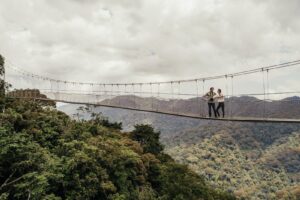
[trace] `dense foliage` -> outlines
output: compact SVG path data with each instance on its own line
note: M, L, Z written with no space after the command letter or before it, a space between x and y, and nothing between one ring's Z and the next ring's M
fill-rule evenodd
M5 103L5 93L8 88L12 86L6 82L5 79L5 61L4 57L0 54L0 112L4 112L2 111L6 108L4 107Z
M187 166L175 163L171 158L162 152L163 148L159 141L159 133L155 132L151 127L143 125L136 126L135 130L130 133L121 133L118 128L120 124L110 123L101 119L98 115L94 115L91 120L73 120L65 114L49 106L41 105L37 102L14 100L7 100L5 112L0 114L0 199L46 199L50 200L67 199L104 199L119 200L132 199L149 200L153 199L168 200L180 199L184 200L203 199L235 199L230 195L213 189L198 175L187 168Z
M207 178L215 187L233 191L237 197L243 197L247 199L300 199L300 127L296 125L282 124L271 125L259 124L231 124L226 126L219 124L212 124L191 129L173 138L169 138L166 142L166 152L181 163L188 164L193 170Z
M4 63L4 59L2 55L0 53L0 101L2 101L5 99L3 98L5 95L5 84L4 79L3 77L5 72ZM0 107L0 110L4 109ZM3 106L3 101L2 104Z
M199 120L155 114L107 108L97 107L94 111L103 113L112 121L122 121L124 129L129 130L136 124L144 123L151 124L157 129L161 131L160 140L165 146L165 152L167 153L178 162L188 164L190 168L206 178L213 186L234 192L239 197L245 197L245 199L263 200L268 199L300 199L300 125L284 123L264 123L214 122L206 120ZM67 105L58 108L71 115L76 111L76 105ZM292 111L299 113L295 103ZM82 113L81 118L89 118L86 114Z

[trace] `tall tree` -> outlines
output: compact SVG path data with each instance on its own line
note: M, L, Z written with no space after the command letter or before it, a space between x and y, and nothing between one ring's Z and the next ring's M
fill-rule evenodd
M4 62L5 64L4 58L0 53L0 98L3 97L4 97L5 93L5 82L4 77L5 73Z
M137 125L135 126L135 130L132 131L130 135L132 139L139 142L142 146L146 154L147 153L151 153L155 155L156 155L162 152L163 150L163 145L159 142L160 132L156 132L150 125L145 125L141 124L143 125Z

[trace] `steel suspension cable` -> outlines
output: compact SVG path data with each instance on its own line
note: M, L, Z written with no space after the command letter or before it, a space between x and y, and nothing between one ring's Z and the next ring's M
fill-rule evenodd
M35 74L29 72L14 66L12 64L6 66L26 76L31 76L38 79L45 80L51 80L59 82L78 83L85 84L89 84L91 83L83 82L78 82L61 80L50 78L48 77ZM289 67L293 66L300 65L300 60L294 60L296 61L292 61L274 65L263 67L264 70L272 70ZM248 70L230 74L226 74L229 76L233 76L233 77L251 74L260 72L262 68L260 67L261 68L257 68L250 70ZM216 75L218 76L213 76L201 78L196 78L200 81L201 80L211 80L220 79L227 75ZM181 80L171 81L151 82L152 83L164 83L179 82L177 81L184 82L191 82L195 80L196 79L183 79ZM131 83L112 83L115 84L125 85L128 84L133 84ZM95 85L99 85L104 83L94 83ZM138 83L133 83L136 84L140 84ZM146 84L150 84L148 83L143 83Z
M108 92L105 92L104 94L104 98L105 98L108 105L109 105L109 103ZM103 86L104 91L106 91L106 86L104 83Z
M199 91L198 80L195 80L196 86L196 105L198 109L197 109L199 113L198 114L200 117L201 115L201 107L200 102Z
M262 79L263 83L263 92L264 96L263 94L264 99L263 104L263 118L267 117L265 116L266 112L265 114L266 110L266 89L265 76L265 72L263 68L262 69L262 75L263 81Z
M269 78L269 69L266 70L267 74L267 99L270 99L269 92L270 94L269 89L270 91L270 85L269 81L270 83ZM267 105L266 110L266 112L269 113L269 109Z
M117 92L118 96L117 95L118 103L119 107L120 105L120 103L121 93L119 84L117 84L118 94Z
M174 99L174 95L173 86L173 82L171 82L171 92L172 96L171 97L172 107L172 111L174 114L174 108L175 104L174 101L175 103Z
M115 100L114 91L114 84L112 84L111 87L111 99L110 97L111 101L111 105L114 105L114 98Z
M160 95L160 83L158 83L157 86L157 101L158 99L156 110L158 111L159 110L159 106L160 102L159 103Z
M202 100L202 115L204 118L206 114L205 113L205 106L204 108L205 104L205 100L206 99ZM202 88L203 92L202 90L203 94L202 96L206 95L205 94L205 80L203 80Z
M132 84L133 95L134 101L134 108L136 108L136 97L134 84Z
M178 100L175 100L179 102L181 98L180 97L181 86L181 82L179 80L178 83L178 90L176 99ZM181 112L180 111L178 107L177 109L177 113Z
M271 92L267 93L266 91L266 95L272 95L289 94L296 94L300 93L300 91L288 91L284 92ZM261 93L237 93L236 92L235 97L246 96L262 96L265 94ZM94 94L92 93L81 92L81 90L59 90L60 93L65 92L65 93L70 92L78 92L75 94ZM194 93L181 93L178 95L183 96L187 96L191 97L191 98L196 96L198 94ZM151 92L137 92L137 91L134 93L139 94L151 94ZM47 92L51 91L51 89L38 89L41 91ZM115 95L116 94L120 94L121 92L122 91L118 91L114 90ZM166 93L160 92L160 94L167 95L171 95L171 93ZM107 93L110 91L102 91L101 89L101 93ZM229 94L226 96L231 97L231 95ZM100 92L98 91L93 91L98 93ZM128 94L130 94L130 92L125 92Z
M233 78L235 77L231 76L231 94L233 98L234 96L234 82ZM231 118L233 118L233 112L234 106L233 102L231 102L230 113ZM232 97L231 100L233 100Z
M229 99L228 83L228 77L229 76L225 75L225 91L226 89L225 93L226 91L225 97L225 101L228 101ZM227 105L224 110L224 113L226 111L227 113L228 110ZM226 113L225 113L226 115L228 114Z
M140 85L140 92L142 92L142 88L143 84L142 83L138 84ZM139 108L141 108L141 105L139 105Z
M152 83L150 83L151 97L151 110L153 110L153 101L154 97L153 96L153 90Z

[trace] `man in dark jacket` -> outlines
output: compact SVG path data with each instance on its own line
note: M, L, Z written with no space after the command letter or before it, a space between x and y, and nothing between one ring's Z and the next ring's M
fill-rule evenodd
M216 111L214 98L216 95L215 91L214 93L214 89L215 88L211 87L209 92L204 95L204 96L208 101L209 117L211 117L212 113L212 109L214 113L215 118L216 116L217 118L217 114Z

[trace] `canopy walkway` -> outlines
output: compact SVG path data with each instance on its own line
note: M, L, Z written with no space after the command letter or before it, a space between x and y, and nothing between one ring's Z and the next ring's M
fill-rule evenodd
M77 102L71 101L61 100L42 98L19 97L17 98L25 100L44 101L51 101L70 104L85 105L93 106L98 107L106 107L110 108L123 109L127 110L144 112L168 115L179 117L191 118L196 119L206 120L221 121L245 122L254 122L275 123L300 123L300 119L290 119L270 118L240 117L236 117L232 118L228 117L220 117L216 118L212 117L206 117L194 115L186 113L180 113L170 112L155 110L142 109L138 108L128 107L117 106L105 104L97 103L91 103Z
M28 99L40 101L51 101L63 103L88 105L93 106L98 106L161 114L207 120L246 122L281 123L300 123L300 91L282 91L276 90L270 86L272 82L271 76L271 72L275 71L278 73L273 73L277 80L287 70L293 70L293 73L300 74L299 68L292 66L300 66L300 60L229 74L200 78L159 82L135 83L97 83L77 82L53 79L28 72L12 65L6 65L6 81L12 84L13 88L6 92L6 96L10 98ZM223 89L225 96L225 118L213 118L207 117L207 100L203 97L212 85ZM242 88L252 83L254 87Z

